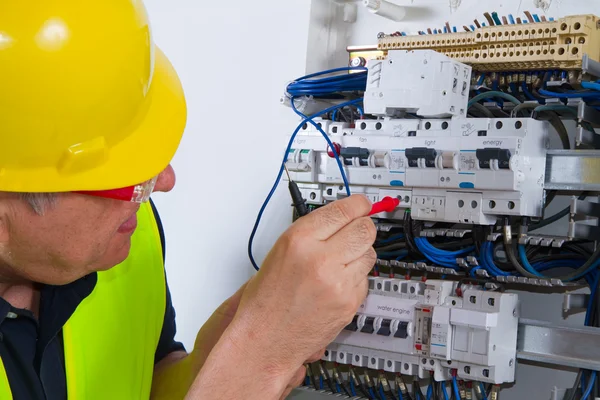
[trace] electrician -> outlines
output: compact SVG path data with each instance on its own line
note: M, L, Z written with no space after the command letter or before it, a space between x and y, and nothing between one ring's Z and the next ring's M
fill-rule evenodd
M372 205L364 197L352 197L323 208L296 222L277 242L257 274L217 310L197 335L195 347L189 354L175 339L175 316L164 271L164 241L160 221L149 197L153 191L171 191L176 178L169 164L178 147L186 122L186 102L178 76L161 50L154 45L146 11L140 0L36 0L32 2L0 0L0 399L137 399L158 398L279 399L302 381L305 363L319 359L324 348L351 319L367 292L367 275L374 262L375 227L367 216Z

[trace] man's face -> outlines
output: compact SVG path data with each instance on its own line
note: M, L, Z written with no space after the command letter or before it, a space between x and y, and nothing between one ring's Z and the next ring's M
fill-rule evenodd
M125 201L102 198L79 194L69 193L59 194L56 206L47 208L43 216L37 215L25 201L16 194L0 192L0 278L6 281L18 281L23 280L55 285L63 285L74 281L93 272L109 269L126 259L129 253L132 235L137 227L136 213L140 204ZM159 175L154 191L169 192L174 186L176 177L170 165Z

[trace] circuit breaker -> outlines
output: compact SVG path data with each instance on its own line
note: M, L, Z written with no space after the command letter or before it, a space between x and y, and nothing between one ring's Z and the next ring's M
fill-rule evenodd
M366 301L362 304L355 318L334 341L328 348L324 360L377 370L427 378L432 371L437 382L451 380L451 371L455 370L459 378L497 384L513 382L516 363L516 348L519 308L518 295L484 290L480 288L449 281L436 280L420 281L384 278L372 278L370 282L371 289Z

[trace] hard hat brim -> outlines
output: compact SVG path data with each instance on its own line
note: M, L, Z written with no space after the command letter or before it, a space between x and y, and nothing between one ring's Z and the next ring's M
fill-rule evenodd
M155 46L155 62L152 82L147 97L146 111L132 127L130 133L121 141L103 152L102 161L97 164L76 173L67 173L59 168L34 168L16 169L0 167L0 191L11 192L60 192L114 189L138 184L156 176L168 166L175 154L186 126L187 110L185 97L181 82L171 63L159 48Z

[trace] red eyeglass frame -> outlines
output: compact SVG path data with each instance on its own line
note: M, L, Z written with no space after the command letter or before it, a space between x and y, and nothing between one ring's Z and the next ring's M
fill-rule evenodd
M98 197L132 202L137 203L144 203L149 201L150 197L154 190L158 177L159 176L154 177L154 178L137 185L116 189L93 191L74 191L73 193L88 195Z

